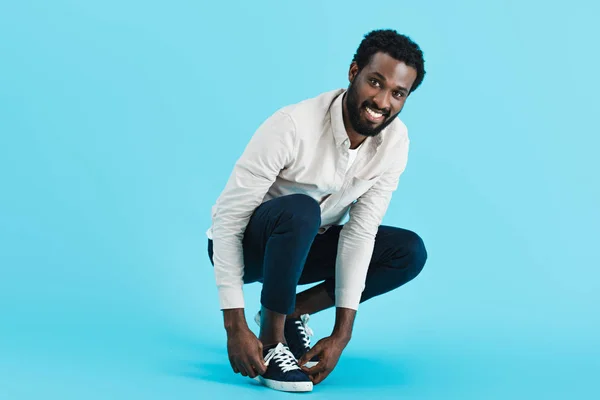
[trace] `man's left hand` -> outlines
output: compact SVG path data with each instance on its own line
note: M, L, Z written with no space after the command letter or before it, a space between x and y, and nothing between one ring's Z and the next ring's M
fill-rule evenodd
M303 356L299 361L303 371L307 373L314 384L317 384L323 381L331 372L337 364L340 356L349 341L333 335L332 336L326 337L317 342L312 349ZM319 362L314 366L310 368L303 367L303 365L316 355L319 357Z

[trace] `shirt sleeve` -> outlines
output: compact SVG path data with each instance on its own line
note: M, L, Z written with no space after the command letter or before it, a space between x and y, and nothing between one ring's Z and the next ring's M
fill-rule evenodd
M387 210L393 193L398 187L399 179L406 167L409 142L407 138L402 150L404 154L399 154L394 164L379 178L377 182L350 207L350 219L344 226L340 233L336 263L336 276L335 299L336 307L348 308L357 310L362 293L365 287L365 282L374 247L376 234Z
M241 156L236 163L225 187L217 201L212 223L214 273L218 290L221 309L244 308L244 301L242 288L244 268L242 243L244 232L253 212L262 202L265 195L282 169L292 161L295 147L295 126L290 116L282 111L278 111L266 120L255 133Z

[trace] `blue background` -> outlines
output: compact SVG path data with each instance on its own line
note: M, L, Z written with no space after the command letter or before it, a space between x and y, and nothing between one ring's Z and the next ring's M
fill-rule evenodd
M404 288L361 305L352 340L334 373L311 394L316 398L417 398L421 399L598 398L600 391L593 382L600 370L600 258L597 248L600 231L599 133L597 121L599 78L597 2L574 0L569 2L503 1L406 2L310 1L296 2L96 1L5 1L0 4L0 393L1 399L54 398L69 399L274 398L288 395L268 390L230 371L214 279L206 251L205 232L210 223L210 209L253 131L277 108L347 85L347 70L363 34L375 28L393 28L412 37L425 51L427 76L401 114L412 138L408 166L384 222L417 231L426 241L430 257L422 274ZM330 333L334 314L329 310L311 319L318 339ZM249 317L257 310L260 287L252 284L245 291Z

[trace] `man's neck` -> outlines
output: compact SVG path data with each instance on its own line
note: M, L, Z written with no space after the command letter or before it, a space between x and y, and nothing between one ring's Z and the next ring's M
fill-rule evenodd
M359 147L366 139L367 137L360 135L359 134L359 138L354 138L349 135L350 141L350 149L355 149Z

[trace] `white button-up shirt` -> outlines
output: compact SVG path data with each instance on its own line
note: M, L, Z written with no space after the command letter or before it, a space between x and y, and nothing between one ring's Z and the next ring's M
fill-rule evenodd
M235 165L226 186L212 209L212 225L207 234L213 241L213 262L221 309L244 308L244 302L242 289L244 268L242 241L245 229L254 210L265 201L282 196L300 193L308 195L319 202L321 210L321 234L333 224L340 224L349 217L340 233L336 263L335 305L357 310L372 255L376 233L407 162L409 140L406 127L398 117L377 136L367 138L361 145L355 161L348 170L350 140L345 129L342 113L342 100L345 90L338 89L278 110L259 127Z

